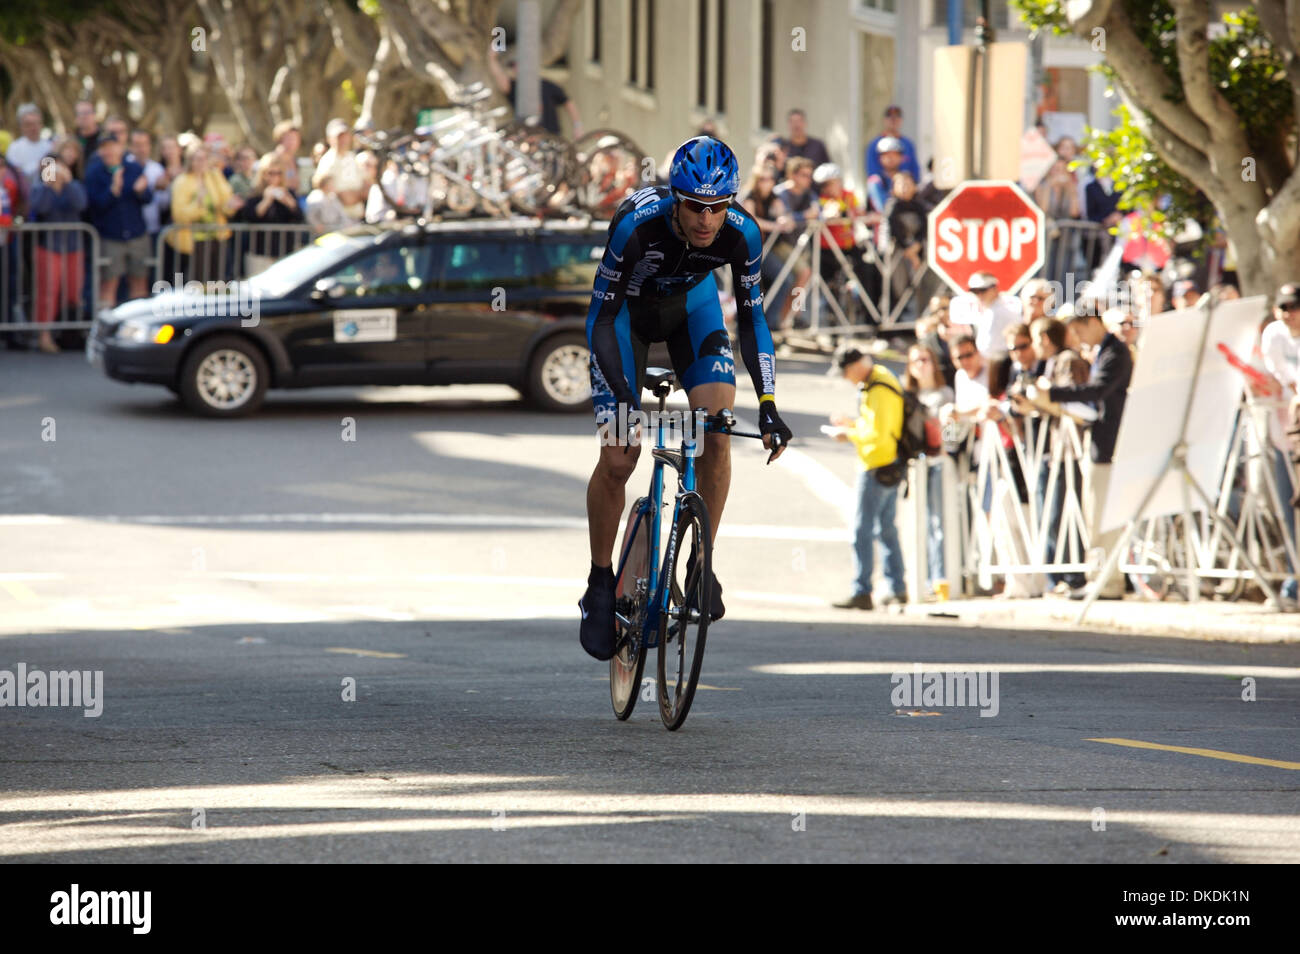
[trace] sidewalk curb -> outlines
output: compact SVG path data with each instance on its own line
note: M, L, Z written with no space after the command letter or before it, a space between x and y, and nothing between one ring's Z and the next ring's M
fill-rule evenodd
M1248 643L1300 643L1300 614L1271 611L1261 604L1230 604L1205 601L1195 604L1141 602L1132 600L1095 602L1081 626L1075 622L1082 606L1078 601L1039 599L1017 600L970 599L908 606L905 616L942 622L951 621L982 628L1030 627L1071 631L1110 632L1137 635Z

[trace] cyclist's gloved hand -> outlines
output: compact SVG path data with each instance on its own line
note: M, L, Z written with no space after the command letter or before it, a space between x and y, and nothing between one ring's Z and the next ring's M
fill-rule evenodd
M792 438L792 432L785 424L776 410L774 401L763 401L760 406L759 419L759 431L765 436L764 445L772 448L772 453L769 457L769 463L777 458Z

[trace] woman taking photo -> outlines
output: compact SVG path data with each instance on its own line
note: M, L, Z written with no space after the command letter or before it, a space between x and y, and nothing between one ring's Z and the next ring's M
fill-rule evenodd
M300 224L304 219L296 194L286 186L286 170L279 161L273 159L258 167L252 186L253 190L232 220L262 226L278 226ZM278 259L297 249L302 243L302 236L289 230L269 229L254 229L252 234L243 236L242 246L249 258L245 274L254 274Z

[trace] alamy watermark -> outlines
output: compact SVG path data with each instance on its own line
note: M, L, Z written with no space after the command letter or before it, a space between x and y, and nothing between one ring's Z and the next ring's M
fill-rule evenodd
M82 707L86 718L98 718L103 712L103 671L56 670L47 672L39 669L29 669L25 663L18 663L15 670L0 670L0 707Z
M646 435L658 434L658 428L662 425L668 435L679 434L684 438L687 456L696 457L703 453L703 436L706 430L707 411L703 408L697 408L691 411L682 410L646 411L630 409L625 405L620 405L616 408L601 408L595 413L602 446L616 446L639 445Z
M104 891L82 890L80 884L72 883L69 891L57 891L51 894L50 923L56 925L131 925L133 934L149 934L151 929L151 891Z
M897 672L891 674L891 703L897 708L920 706L941 708L948 707L980 707L980 717L995 717L1000 710L999 691L999 672L986 670L970 671L925 671L920 663L915 663L911 673Z
M151 311L154 316L160 318L187 317L240 317L242 327L255 327L260 321L260 289L249 282L240 280L200 282L196 280L185 281L182 273L174 273L174 282L156 281L151 287ZM171 292L181 292L172 296Z

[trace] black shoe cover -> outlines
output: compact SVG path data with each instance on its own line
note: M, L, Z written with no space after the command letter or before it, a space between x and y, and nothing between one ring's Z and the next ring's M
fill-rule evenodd
M580 627L580 643L586 652L598 660L607 661L615 655L616 641L614 622L615 594L615 582L612 567L593 569L589 577L589 585L579 604L582 615Z

